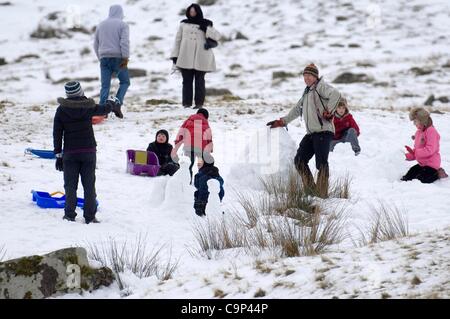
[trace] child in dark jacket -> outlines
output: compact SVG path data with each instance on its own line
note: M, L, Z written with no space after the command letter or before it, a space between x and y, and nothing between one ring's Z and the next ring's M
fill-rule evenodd
M331 142L330 147L330 151L333 151L336 144L349 142L356 156L360 154L361 149L359 145L358 138L360 131L359 127L353 118L349 111L346 99L343 97L341 97L336 110L335 115L333 120L335 128L335 134Z
M199 159L198 163L199 169L198 173L194 177L194 185L197 189L194 193L194 205L195 213L199 216L204 216L206 215L205 211L208 200L209 194L207 182L211 179L216 179L220 184L220 190L218 194L221 202L224 196L224 190L223 186L224 182L222 178L219 173L219 169L214 165L214 161L212 156L205 156L205 161Z
M171 153L173 148L169 142L169 133L165 130L159 130L156 134L155 141L149 144L147 151L154 152L157 156L159 161L160 167L158 172L158 176L165 175L170 175L170 176L174 175L176 171L180 168L179 164L174 162L171 157Z

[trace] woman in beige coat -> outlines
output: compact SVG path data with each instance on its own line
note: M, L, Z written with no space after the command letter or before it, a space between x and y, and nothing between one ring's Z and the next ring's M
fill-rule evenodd
M182 101L183 107L191 107L193 98L193 81L195 80L195 108L202 108L205 98L205 74L216 70L215 59L211 48L206 45L206 38L218 41L221 35L213 28L213 22L203 18L202 10L198 4L191 4L186 10L186 15L187 19L182 20L176 35L175 43L171 58L176 67L180 69L183 79Z

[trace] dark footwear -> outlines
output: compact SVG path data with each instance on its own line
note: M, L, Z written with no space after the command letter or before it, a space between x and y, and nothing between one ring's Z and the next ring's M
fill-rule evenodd
M183 105L184 108L191 108L191 105Z
M100 223L100 221L98 219L94 218L95 219L88 221L89 220L84 221L87 223L85 224L96 223Z
M199 109L204 107L202 106L198 106L197 104L194 108L193 106L193 109Z
M75 222L75 217L69 217L65 215L63 216L63 220L66 220L71 222Z

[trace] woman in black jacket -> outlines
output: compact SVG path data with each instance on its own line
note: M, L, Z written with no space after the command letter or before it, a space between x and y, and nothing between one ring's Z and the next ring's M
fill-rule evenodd
M147 151L154 152L157 156L161 167L158 173L158 176L164 175L168 175L172 176L179 168L179 164L174 162L171 157L171 154L173 147L169 142L168 144L169 138L169 133L165 130L159 130L156 134L155 141L149 144Z

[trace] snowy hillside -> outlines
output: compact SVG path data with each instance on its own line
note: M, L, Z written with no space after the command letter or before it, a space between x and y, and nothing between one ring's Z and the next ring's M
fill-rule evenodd
M53 149L52 126L57 97L63 96L65 79L79 79L87 95L98 99L100 82L98 62L92 48L92 28L107 16L110 0L78 1L76 6L67 6L56 0L29 1L19 0L1 6L0 60L0 247L5 246L7 258L46 253L64 247L107 242L111 237L119 242L130 241L145 234L148 248L164 246L164 257L179 260L173 278L161 284L155 276L141 279L130 273L123 274L131 298L253 298L258 289L264 290L266 298L317 298L450 297L449 268L450 178L429 185L398 181L412 164L404 160L404 145L410 145L415 128L408 118L407 108L423 105L431 94L436 100L429 106L434 124L441 136L442 167L450 172L450 21L450 3L446 1L337 1L333 3L304 1L218 0L215 5L202 7L205 14L225 38L215 50L218 71L206 76L206 88L229 89L233 96L208 96L205 107L209 110L216 162L225 181L225 199L220 205L212 193L205 220L196 216L192 207L194 188L188 183L187 159L182 159L182 169L173 177L144 178L125 173L127 149L145 149L160 128L168 129L172 143L180 125L194 110L181 107L181 75L172 73L169 56L179 22L183 17L178 13L192 1L167 0L155 1L140 0L118 1L124 8L126 22L130 24L131 52L129 67L145 70L146 76L131 78L122 120L113 117L94 127L98 147L96 178L100 224L85 225L79 208L76 224L62 221L63 210L42 210L31 201L30 190L63 191L63 176L54 167L54 161L23 155L25 148ZM355 83L333 83L348 98L351 110L361 129L361 155L355 157L348 144L339 144L330 156L330 172L333 180L349 175L352 180L349 199L329 200L346 206L348 215L347 232L351 235L321 256L272 259L269 255L254 256L238 249L220 252L209 259L191 253L197 247L193 230L196 225L217 217L227 219L233 213L244 214L236 192L259 194L262 188L257 179L271 170L268 144L281 152L272 153L282 171L286 171L306 130L300 118L291 123L288 131L280 129L269 132L264 123L286 114L299 98L305 86L299 72L309 62L314 62L325 79L330 83L346 72L361 74ZM373 207L380 201L396 207L406 213L412 237L358 248L352 241L367 224ZM81 297L92 298L113 298L121 296L118 285ZM54 30L49 39L30 37L39 27L43 30ZM269 273L258 270L262 263L271 269ZM248 39L235 39L238 32ZM77 194L82 197L81 184ZM410 257L417 251L417 259Z

